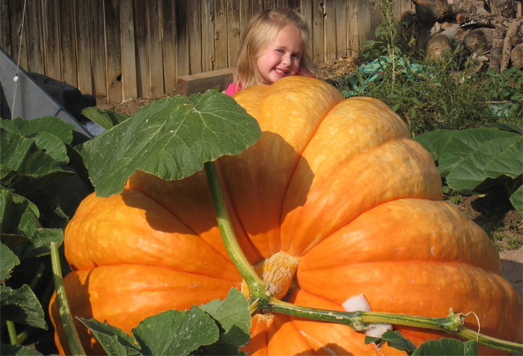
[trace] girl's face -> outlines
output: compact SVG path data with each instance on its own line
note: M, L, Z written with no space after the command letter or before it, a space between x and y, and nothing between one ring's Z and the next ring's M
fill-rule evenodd
M291 25L287 25L280 30L277 35L275 40L267 46L262 54L257 60L257 66L266 84L271 84L284 77L295 75L298 72L303 51L303 42L299 30Z

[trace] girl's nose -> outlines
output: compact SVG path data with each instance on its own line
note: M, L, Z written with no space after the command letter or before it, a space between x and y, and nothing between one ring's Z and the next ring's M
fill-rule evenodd
M285 54L282 59L282 64L287 65L289 65L291 63L290 56L289 54Z

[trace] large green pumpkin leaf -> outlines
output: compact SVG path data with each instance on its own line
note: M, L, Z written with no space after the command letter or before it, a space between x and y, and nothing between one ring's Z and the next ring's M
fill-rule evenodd
M85 145L86 165L98 196L106 197L121 192L128 178L137 170L147 172L166 180L176 180L189 176L202 169L205 162L213 161L224 155L236 155L255 143L261 135L261 131L256 121L229 96L215 90L211 90L200 96L195 94L189 98L178 96L158 100L149 105L138 110L134 116L89 141Z
M496 178L502 175L508 176L512 178L516 178L523 174L523 137L518 137L520 138L508 146L497 156L486 165L483 170L486 176L490 178Z
M148 355L187 355L202 345L208 345L217 341L219 337L219 329L214 320L199 307L193 306L190 310L182 311L171 310L145 319L135 328L131 330L141 348L142 353Z
M0 355L4 355L25 356L43 356L43 354L33 348L27 346L19 345L7 345L1 342L0 347Z
M101 110L96 107L88 107L82 110L82 115L83 115L103 128L103 129L108 130L117 125L128 119L130 115L119 113L114 112L110 110L106 109Z
M82 318L76 317L87 327L88 327L99 342L105 351L110 356L130 356L134 355L137 356L142 355L139 349L139 346L134 343L134 339L122 330L106 323L102 323L94 319L87 320Z
M499 166L508 166L507 169L514 164L516 169L518 159L509 155L510 161L505 161L507 149L515 157L514 147L517 140L521 141L520 135L516 135L508 138L498 138L487 141L482 144L471 154L458 163L450 172L447 177L447 182L450 187L463 193L468 194L489 177L483 170L494 162ZM502 169L501 173L490 177L495 178L504 174Z
M507 137L515 137L519 136L518 134L497 129L471 129L456 132L450 136L445 146L444 150L439 159L438 171L442 177L447 177L454 167L477 150L482 144L493 139Z
M59 165L65 165L69 163L69 158L67 154L67 150L65 144L56 136L50 133L46 132L42 132L34 135L36 146L45 152L57 161Z
M214 300L199 307L201 308L219 322L224 331L220 336L219 343L225 347L228 345L233 346L235 350L246 345L250 339L251 315L248 309L248 301L242 293L235 289L231 289L227 297L224 301L218 300ZM212 350L208 350L208 354L213 354Z
M20 263L20 261L16 255L4 244L0 242L0 280L6 279L10 278L10 275L14 267Z
M63 171L55 159L38 148L34 139L27 139L12 131L2 130L0 138L0 178L3 186L10 188L21 195L25 195L32 191L48 184L52 181L59 178L74 175L72 172Z
M478 343L475 341L470 341L462 342L458 340L446 338L442 338L438 340L430 340L423 343L420 346L411 356L431 356L436 355L459 356L473 356L478 355Z
M47 330L47 325L45 321L45 317L44 312L40 303L28 285L24 285L16 290L0 285L1 317L3 320L7 320L26 325Z
M419 143L431 154L433 159L437 162L440 158L449 139L458 130L440 130L438 131L431 131L414 137L414 140Z
M510 199L509 199L512 204L519 212L523 212L523 185L522 185L511 195Z
M28 138L44 132L56 136L62 143L71 144L73 137L74 126L66 123L58 117L50 116L46 116L44 117L38 118L31 120L25 120L18 118L12 121L13 125L19 128L21 135Z

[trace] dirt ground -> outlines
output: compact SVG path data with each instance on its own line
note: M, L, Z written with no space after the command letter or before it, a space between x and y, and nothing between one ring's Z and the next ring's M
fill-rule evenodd
M523 215L512 207L503 189L494 189L481 196L466 196L454 193L445 195L444 199L450 204L454 204L474 221L484 229L497 246L500 254L504 277L515 287L519 294L523 296ZM119 104L100 107L100 109L107 108L114 111L130 114L155 100L175 94L171 93L156 97L149 97L130 100ZM329 63L329 73L324 73L329 76L336 75L345 75L356 67L358 63L352 63L350 59L340 59L333 63Z

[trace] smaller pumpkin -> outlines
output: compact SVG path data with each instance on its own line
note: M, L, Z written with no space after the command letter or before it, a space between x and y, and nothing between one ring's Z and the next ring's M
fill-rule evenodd
M450 307L456 312L475 312L485 335L522 343L523 334L522 297L500 276L501 266L495 246L481 229L457 209L441 200L441 180L431 156L411 138L404 122L383 103L375 99L359 97L344 100L333 87L319 80L290 76L270 86L259 85L240 91L233 98L259 121L263 134L259 141L240 155L221 158L217 161L229 213L241 247L250 263L260 271L277 271L281 289L276 294L285 301L315 308L343 310L342 304L351 296L364 294L374 311L437 317L447 316ZM106 199L91 195L83 201L65 230L65 253L72 270L64 281L73 314L118 326L128 333L144 318L169 309L183 310L227 295L229 288L241 288L242 278L231 262L221 240L204 173L200 172L186 179L167 182L139 171L132 176L123 192ZM364 344L364 335L346 326L280 315L257 315L253 317L252 339L245 349L253 355L332 353L366 355L405 354L395 349ZM394 326L417 345L425 340L443 337L442 333ZM51 304L51 317L56 329L56 343L61 354L68 351L54 298ZM78 321L80 336L90 355L104 352ZM466 327L477 328L476 319L467 318ZM480 348L482 354L500 354L497 350Z

